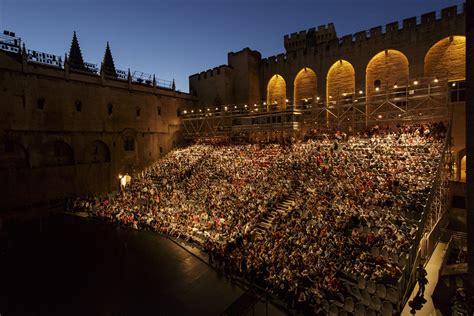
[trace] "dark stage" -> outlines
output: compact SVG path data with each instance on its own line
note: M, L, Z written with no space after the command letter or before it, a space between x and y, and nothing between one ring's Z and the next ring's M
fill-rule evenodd
M154 233L148 232L120 229L111 224L69 216L53 216L41 220L9 226L2 232L0 250L0 316L19 315L220 315L243 294L244 290L234 285L206 264L167 238Z

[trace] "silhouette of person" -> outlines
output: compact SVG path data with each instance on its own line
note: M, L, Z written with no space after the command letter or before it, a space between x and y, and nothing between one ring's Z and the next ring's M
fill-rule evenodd
M425 289L425 286L428 282L427 277L426 279L427 272L424 268L422 264L419 264L419 265L416 271L417 275L418 282L419 286L418 295L422 297L423 297Z

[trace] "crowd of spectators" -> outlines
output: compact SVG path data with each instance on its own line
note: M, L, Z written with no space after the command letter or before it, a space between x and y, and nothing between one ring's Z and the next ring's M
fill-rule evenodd
M288 144L255 144L237 145L201 143L172 151L164 158L134 177L129 185L114 196L97 196L70 200L70 209L86 211L92 215L133 228L148 229L199 243L208 251L210 261L228 273L241 276L264 287L294 305L313 306L326 299L346 290L343 281L363 279L386 284L395 284L402 273L403 264L395 259L408 252L417 230L416 222L410 219L412 213L421 212L427 200L442 152L446 130L442 123L386 128L375 127L363 134L349 136L344 133L325 131L323 137L311 137ZM255 235L254 230L266 212L270 211L292 193L293 209L285 216L277 217L265 235Z

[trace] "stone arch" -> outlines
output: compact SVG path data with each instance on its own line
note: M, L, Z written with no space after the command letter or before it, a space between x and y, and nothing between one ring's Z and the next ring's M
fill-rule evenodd
M294 82L294 96L293 103L296 105L300 105L304 104L310 100L315 101L317 94L317 77L315 72L311 68L305 67L299 71L295 77Z
M99 163L110 162L110 151L108 146L103 142L99 140L96 140L88 145L86 149L85 157L84 162L87 163Z
M70 145L65 142L60 140L50 141L42 145L40 155L41 153L41 166L61 166L74 165L74 155L73 150Z
M465 80L466 74L466 40L465 36L449 36L437 42L432 46L430 48L426 54L424 60L424 75L427 77L432 77L447 78L447 80Z
M408 85L409 75L409 62L406 56L398 50L388 49L376 54L368 63L366 69L366 93L368 98L376 93L384 93L388 88L392 88L394 85L403 86ZM376 91L376 87L374 83L379 80L379 91Z
M16 142L12 141L5 141L0 148L0 169L27 168L29 167L29 158L27 150L20 144Z
M286 83L283 77L278 74L274 74L276 75L272 76L267 85L267 107L271 108L272 106L276 106L280 110L286 109Z
M461 182L466 182L466 155L465 155L461 157L460 164L460 178L459 178Z
M466 148L462 148L464 149L459 150L455 156L455 166L456 164L455 171L455 179L462 182L466 182L466 158L467 160L466 153Z
M402 52L392 49L387 49L375 55L369 62L365 71L365 85L366 101L365 110L368 115L373 114L373 110L378 106L373 102L377 100L373 95L384 94L396 85L400 87L407 86L409 77L409 66L408 59ZM377 97L378 101L385 102L384 97Z
M340 98L343 94L353 94L355 90L355 72L354 68L351 63L345 60L341 59L337 61L329 68L326 79L326 97L328 102L329 96Z

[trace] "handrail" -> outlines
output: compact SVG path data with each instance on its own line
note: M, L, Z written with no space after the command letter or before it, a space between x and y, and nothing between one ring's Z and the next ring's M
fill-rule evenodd
M418 230L416 234L415 240L413 244L414 246L409 257L407 268L407 271L411 271L408 277L409 278L404 281L402 285L405 290L401 302L402 307L408 299L410 294L408 291L411 290L411 285L413 281L415 273L414 273L416 266L417 259L419 254L420 242L425 231L427 218L432 206L435 194L437 194L438 189L440 185L442 172L445 167L445 163L446 155L449 150L452 128L452 119L448 123L448 130L436 174L431 187L427 202L422 213L422 217L420 221L419 220ZM405 274L405 279L407 276Z

